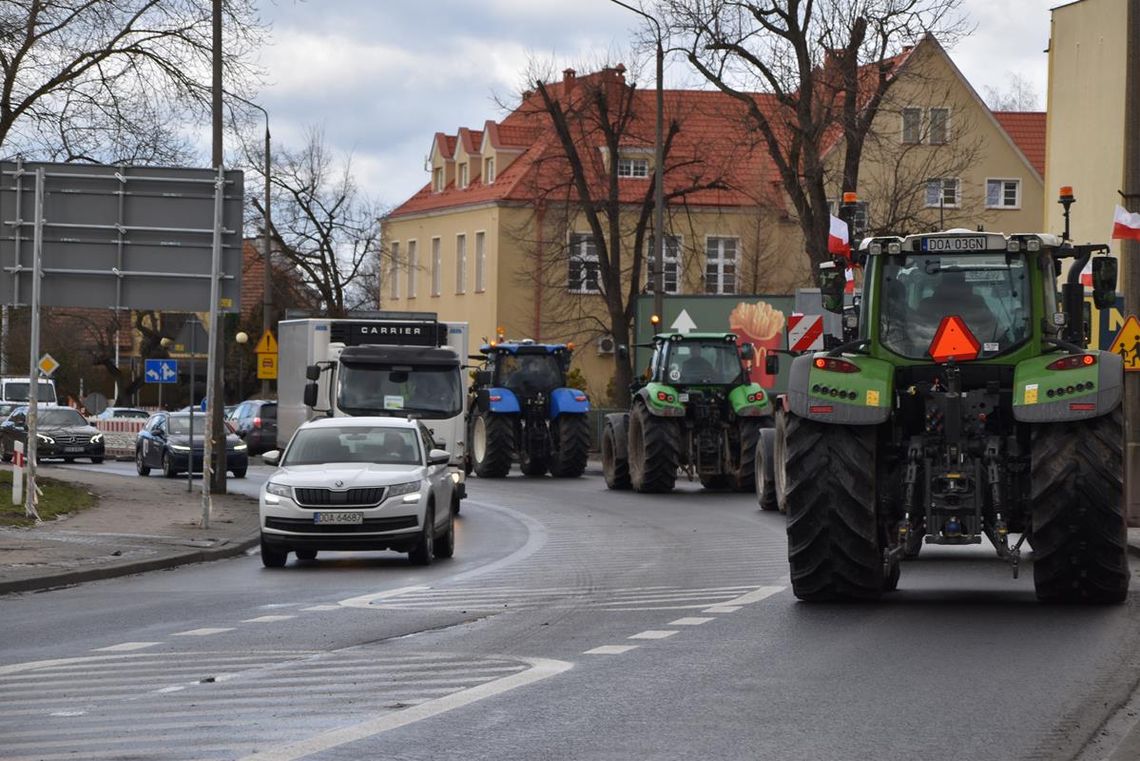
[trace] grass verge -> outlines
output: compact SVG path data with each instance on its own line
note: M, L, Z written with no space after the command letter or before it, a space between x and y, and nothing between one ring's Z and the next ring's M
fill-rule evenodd
M94 506L98 498L84 487L70 484L47 478L39 477L37 481L42 493L36 508L42 520L47 521ZM26 517L23 505L11 505L12 470L0 470L0 526L31 526L35 521Z

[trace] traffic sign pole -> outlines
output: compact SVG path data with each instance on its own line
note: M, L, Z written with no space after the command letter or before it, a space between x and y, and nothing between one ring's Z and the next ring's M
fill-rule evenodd
M25 517L33 518L38 524L41 520L36 509L36 485L35 478L37 461L38 373L40 334L40 304L42 277L42 262L44 214L44 171L42 167L36 170L33 247L31 313L28 405L27 424L27 487L25 497Z

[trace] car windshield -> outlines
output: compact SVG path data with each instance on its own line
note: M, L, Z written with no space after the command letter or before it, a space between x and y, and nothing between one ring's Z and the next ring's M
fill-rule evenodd
M731 384L739 381L742 371L736 344L725 341L681 341L669 343L666 377L668 382L679 384Z
M547 391L563 386L561 369L557 358L551 354L511 354L503 352L496 360L497 377L495 382L497 386L520 390L525 389Z
M68 408L52 409L40 411L39 418L39 424L42 426L84 426L88 424L86 420L78 411Z
M167 426L169 433L173 435L191 435L191 417L188 415L173 415L168 418ZM205 415L193 415L193 436L200 436L204 430L205 424Z
M1027 265L1024 256L992 253L949 255L922 254L888 258L883 269L883 296L879 326L881 343L889 350L906 357L920 359L929 357L929 348L943 317L955 315L961 318L981 346L980 358L1002 353L1023 342L1030 334L1031 303L1027 283Z
M27 401L30 385L28 381L9 381L4 383L4 398L14 401ZM38 384L37 401L41 403L53 403L57 402L54 386L51 382L42 381Z
M415 429L384 426L345 426L338 427L302 428L297 432L281 462L282 466L309 465L339 463L359 463L417 465L421 464L420 437Z
M378 415L393 415L404 416L412 414L425 418L438 419L453 417L461 413L463 404L461 370L456 366L423 366L410 370L371 364L354 364L344 363L341 367L338 400L339 407L348 414L357 416Z

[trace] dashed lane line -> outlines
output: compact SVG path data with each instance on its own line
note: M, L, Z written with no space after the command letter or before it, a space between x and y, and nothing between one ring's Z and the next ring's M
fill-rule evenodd
M640 646L634 645L604 645L585 651L583 655L619 655L635 649Z
M217 627L213 628L208 627L173 633L171 636L207 636L230 631L234 631L233 627Z
M241 623L269 623L283 621L295 618L293 615L266 615L249 619L244 619Z
M699 625L716 620L715 617L684 617L668 623L667 626L692 626Z
M648 630L629 636L628 639L653 640L658 640L670 637L678 633L678 630Z
M91 649L94 652L119 652L134 651L156 646L163 643L157 642L126 642L104 647Z

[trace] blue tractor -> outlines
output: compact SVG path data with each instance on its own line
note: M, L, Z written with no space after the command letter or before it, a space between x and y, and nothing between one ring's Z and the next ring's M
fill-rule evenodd
M524 475L540 476L549 471L554 477L579 477L585 470L590 442L588 414L590 404L584 391L566 387L566 376L572 357L572 345L536 343L528 338L520 341L489 342L481 347L482 367L475 372L467 407L468 434L467 469L484 478L500 478L507 475L516 458Z

